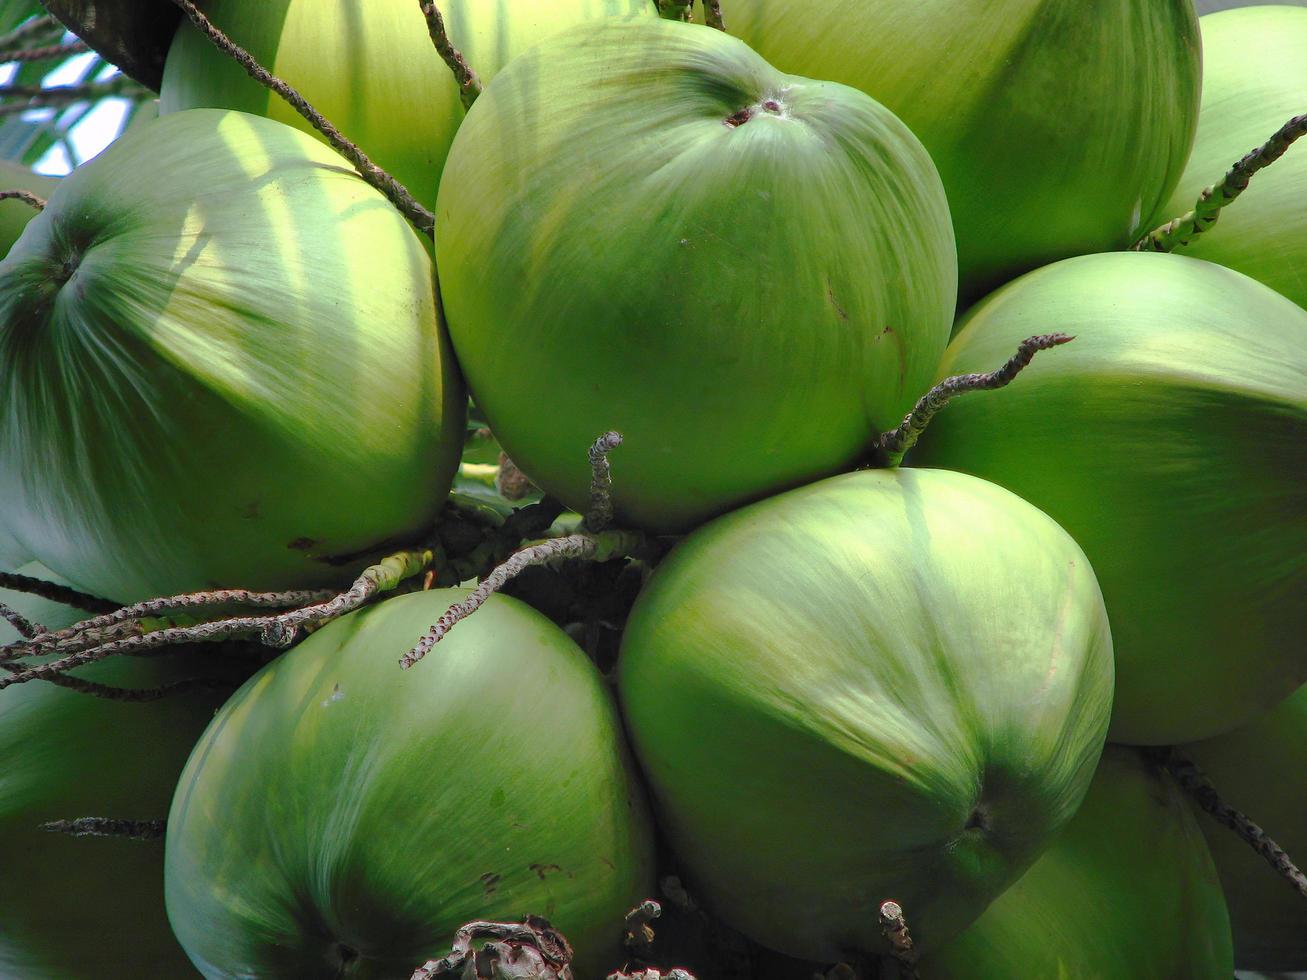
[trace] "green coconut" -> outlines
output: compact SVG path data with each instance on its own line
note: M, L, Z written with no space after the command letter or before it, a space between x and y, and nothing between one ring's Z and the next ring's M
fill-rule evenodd
M608 428L624 434L614 501L621 520L655 530L682 530L742 502L849 467L880 431L896 424L929 382L948 334L955 301L954 251L944 194L928 155L902 123L859 91L776 72L739 40L711 29L658 20L634 23L611 20L571 29L516 59L481 95L460 131L443 175L437 211L437 249L444 302L457 355L476 400L509 455L537 485L579 510L589 501L588 445Z
M1193 0L823 0L733 0L724 6L728 29L783 71L838 81L862 89L902 118L930 151L944 181L956 229L963 298L973 298L1022 272L1063 257L1123 247L1147 229L1144 223L1175 186L1192 142L1198 110L1202 58Z
M835 477L736 511L694 532L658 567L631 614L619 662L619 688L631 736L693 894L720 917L766 947L827 963L861 952L886 952L876 913L887 898L902 903L920 946L934 949L973 921L1029 865L1077 810L1097 764L1110 714L1113 667L1107 618L1090 564L1069 536L1039 511L997 486L947 471L871 470Z
M993 369L1026 336L1055 328L1077 336L1073 343L1038 358L1003 394L964 397L941 413L908 459L912 464L961 470L1001 484L1044 510L1072 534L1094 564L1111 615L1118 667L1112 740L1140 744L1170 744L1200 739L1238 726L1307 681L1307 605L1301 600L1307 588L1307 313L1267 287L1223 267L1175 255L1120 253L1073 258L1029 274L986 299L970 313L944 359L940 376Z
M1223 800L1250 817L1301 866L1307 861L1307 714L1307 687L1303 687L1269 712L1232 733L1184 747L1184 751L1209 775ZM1244 968L1278 972L1307 971L1307 902L1234 832L1204 814L1200 819L1225 889L1234 932L1236 964Z
M418 0L232 0L202 0L197 6L267 68L293 85L322 113L429 207L433 203L443 162L464 112L455 78L435 51ZM651 0L440 0L438 5L450 37L483 81L487 81L515 56L547 35L579 22L605 16L656 17ZM308 123L279 97L249 78L241 67L212 45L187 19L178 31L167 58L160 89L163 112L204 106L236 109L269 116L313 133Z
M8 531L42 563L92 592L125 600L213 587L286 588L347 581L366 552L429 526L450 486L463 439L465 396L438 317L431 262L417 236L392 207L323 145L280 123L237 112L194 110L144 124L65 179L0 267L0 491Z
M1229 917L1215 866L1184 793L1171 779L1144 762L1135 750L1116 746L1107 748L1080 810L1043 855L960 936L919 963L920 980L1011 980L1022 977L1068 980L1159 980L1229 980L1234 968Z
M559 628L517 600L495 597L407 673L397 660L463 590L438 590L407 595L335 621L256 675L226 705L202 738L181 778L169 817L166 866L167 907L176 935L205 977L405 978L428 958L446 954L456 928L471 920L517 921L527 914L545 916L578 951L578 977L598 977L620 960L621 921L629 908L653 892L652 838L643 800L629 768L619 721L600 674Z
M171 933L163 905L163 843L121 839L80 839L39 829L45 822L93 816L140 820L164 819L178 777L192 747L223 698L213 691L181 694L143 703L104 700L38 680L0 690L0 833L5 843L0 888L0 975L27 980L62 980L93 975L104 980L139 980L146 977L180 978L191 974L186 957ZM124 688L151 689L183 679L214 674L212 657L170 655L151 658L118 658L74 671L81 679ZM87 614L31 596L0 590L0 601L51 629L65 628ZM18 640L17 632L0 619L0 645ZM53 580L54 576L41 566L19 568L20 573Z
M1190 211L1204 188L1220 181L1231 165L1278 130L1288 119L1307 110L1307 8L1267 4L1218 12L1201 18L1204 59L1202 102L1193 152L1174 193L1154 218L1157 224ZM1259 174L1239 200L1222 212L1217 224L1179 252L1228 266L1266 284L1307 308L1307 216L1302 203L1307 196L1307 147L1291 147L1281 159Z

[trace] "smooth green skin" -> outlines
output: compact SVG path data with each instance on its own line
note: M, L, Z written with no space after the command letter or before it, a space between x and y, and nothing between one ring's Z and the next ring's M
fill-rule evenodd
M396 662L464 590L438 590L402 596L334 622L255 676L231 699L204 735L180 780L170 815L166 865L166 898L171 925L205 977L406 978L428 958L446 954L456 927L475 919L514 921L528 913L546 916L578 950L578 977L602 976L621 956L618 942L625 911L653 893L653 842L643 800L628 766L619 720L600 676L576 645L543 616L518 601L496 596L407 673ZM344 946L360 954L344 962Z
M182 978L195 975L169 927L163 903L163 845L116 839L77 839L38 830L42 822L88 816L163 819L188 753L222 699L221 693L194 693L146 703L122 703L93 698L41 682L30 682L0 690L0 837L4 839L0 895L0 975L25 980L59 980L91 974L105 980L140 980L145 977ZM76 671L78 677L121 687L146 688L212 672L212 650L206 657L118 658ZM0 589L0 600L50 628L63 628L87 615L47 601ZM15 631L0 619L0 645L19 639ZM55 578L39 565L17 570L36 577Z
M899 115L928 148L943 177L957 235L962 299L969 300L1027 270L1067 256L1123 247L1148 228L1143 224L1176 185L1194 136L1202 69L1197 17L1189 0L825 0L732 0L726 11L728 28L781 70L841 82L861 89Z
M1307 706L1307 687L1303 687L1269 712L1234 732L1184 747L1184 751L1210 776L1222 798L1262 827L1300 866L1307 851ZM1229 905L1234 934L1236 962L1242 967L1270 971L1307 970L1307 916L1302 897L1239 837L1204 814L1199 818L1215 860Z
M0 160L0 190L27 190L43 198L48 197L58 183L58 179L33 173L30 169L9 161ZM8 253L26 226L38 212L19 200L0 201L0 258ZM33 555L5 527L7 507L0 506L0 568L16 568L31 561Z
M626 442L614 456L616 510L622 522L660 531L683 530L740 503L844 469L865 452L875 434L897 423L928 383L949 332L955 297L954 251L945 199L933 166L915 138L887 111L853 89L777 73L737 39L707 28L664 21L626 23L611 21L574 28L521 56L485 90L460 131L443 176L437 211L437 256L451 336L475 398L508 454L540 486L578 510L588 506L590 475L586 449L606 429L621 431ZM744 108L756 115L733 129L726 120ZM773 97L781 108L769 113L760 103Z
M1268 139L1290 118L1307 110L1307 8L1269 5L1218 12L1201 18L1205 62L1201 111L1193 152L1176 189L1155 219L1157 224L1191 211L1204 188L1220 181L1233 163ZM1301 203L1307 198L1307 154L1297 145L1271 166L1254 177L1248 190L1236 202L1221 212L1217 225L1177 252L1231 267L1274 288L1303 307L1307 307L1307 216Z
M360 561L329 564L327 557L355 554L422 529L433 519L452 481L464 433L465 395L438 318L431 263L416 235L390 205L319 143L280 123L241 113L197 110L161 118L124 137L66 179L0 267L0 492L9 531L46 565L92 592L126 600L222 585L266 590L347 581Z
M1012 980L1021 976L1049 980L1155 980L1172 977L1187 980L1229 980L1234 968L1229 917L1216 868L1183 790L1126 746L1108 746L1080 810L1040 859L961 936L919 964L920 980Z
M6 160L0 160L0 190L25 190L47 199L59 183L59 178L38 174L19 164ZM19 200L0 200L0 258L6 254L21 235L22 231L38 212L29 205Z
M1206 737L1236 727L1307 681L1307 605L1301 600L1307 589L1307 314L1273 291L1235 272L1194 259L1154 253L1114 253L1071 259L1031 273L990 297L971 312L941 364L939 376L995 369L1030 335L1058 330L1077 336L1074 342L1038 357L1002 394L970 394L945 408L909 457L910 464L961 470L1001 484L1047 512L1079 541L1097 572L1112 620L1117 662L1117 688L1111 739L1134 744L1173 744Z
M253 0L202 0L199 8L266 67L298 89L317 109L429 207L434 203L441 169L464 112L454 76L434 50L418 0ZM450 38L485 83L512 58L551 33L580 22L604 16L657 17L651 0L443 0L438 4ZM183 21L168 56L160 89L162 112L205 106L235 109L266 115L311 133L313 128L282 99L249 78L240 66L215 48L189 21Z
M1045 515L994 485L949 472L871 470L835 477L734 512L691 534L661 565L637 601L624 637L618 680L629 731L694 894L731 925L765 946L799 957L830 963L856 952L886 952L875 912L891 897L909 911L914 939L929 950L963 929L1025 869L1078 807L1099 758L1110 713L1113 670L1108 621L1090 565L1073 541Z

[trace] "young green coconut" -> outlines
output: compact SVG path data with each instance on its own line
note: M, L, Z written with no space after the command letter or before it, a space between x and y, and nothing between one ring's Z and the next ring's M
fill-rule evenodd
M619 524L660 531L682 531L737 504L844 469L865 454L876 434L896 424L926 385L948 336L955 299L955 255L944 192L926 150L896 117L855 89L777 72L740 41L713 29L664 21L608 20L574 27L517 58L483 91L458 133L442 178L437 210L437 255L451 336L474 397L509 455L538 486L581 511L590 485L585 452L597 433L614 428L626 438L614 500Z
M223 699L216 691L199 689L141 702L113 700L49 683L35 682L0 690L0 836L4 841L3 872L0 876L0 975L27 980L57 980L89 976L111 980L186 976L188 961L169 928L163 898L163 846L161 840L81 839L43 829L43 824L97 816L128 824L163 820L187 754ZM174 654L151 658L119 658L76 671L67 677L73 684L109 685L117 693L150 691L214 673L211 658ZM90 614L56 603L0 588L0 603L50 629L65 627ZM0 645L20 638L12 626L0 618ZM26 566L19 572L47 580L53 577L41 566Z
M970 300L1024 271L1066 256L1124 247L1152 226L1144 224L1176 184L1193 139L1200 95L1201 57L1197 19L1191 0L827 0L732 0L724 5L727 27L782 71L838 81L863 90L902 118L929 150L943 177L957 235L962 297Z
M434 202L442 165L465 112L459 85L434 50L418 0L367 0L366 4L326 0L202 0L198 8L265 67L296 87L322 113L428 207ZM550 34L586 20L610 16L653 19L656 14L651 0L438 0L449 37L484 83L519 53ZM160 91L162 112L207 106L242 110L268 116L303 129L310 127L289 104L248 77L242 67L214 47L189 21L184 19L168 54Z
M1173 195L1155 217L1158 221L1179 216L1192 209L1201 192L1250 149L1259 145L1287 119L1307 111L1307 8L1282 5L1262 5L1213 13L1201 18L1204 60L1201 108L1193 151ZM1180 253L1228 266L1264 283L1307 308L1307 216L1302 203L1307 194L1307 145L1286 151L1285 157L1259 176L1237 203L1221 214L1219 223L1185 245Z
M447 606L467 590L436 590L405 595L332 622L251 679L213 720L180 779L169 818L165 884L169 917L190 958L206 977L406 977L425 960L448 953L457 928L472 920L516 921L528 914L546 917L576 948L578 977L598 977L619 961L623 915L653 890L653 845L645 805L628 764L619 720L600 676L578 647L543 616L511 598L495 597L432 657L405 673L394 662Z
M1307 313L1262 284L1220 266L1174 255L1117 252L1070 259L1029 274L986 299L969 313L939 369L941 376L984 369L1035 325L1054 322L1078 338L1057 355L1035 363L1001 398L965 398L941 414L909 458L910 464L961 470L1003 485L1047 512L1080 543L1097 572L1112 620L1118 667L1112 740L1140 744L1176 744L1231 730L1296 689L1307 677L1307 655L1300 640L1307 628Z
M430 260L416 234L392 207L327 148L288 126L244 113L195 109L161 118L133 131L63 181L0 267L0 492L7 530L42 563L91 592L123 601L226 586L266 590L348 582L374 549L424 530L434 518L451 483L464 433L465 395L439 319Z
M1254 820L1291 858L1302 862L1307 854L1307 714L1307 687L1302 688L1270 711L1234 732L1184 747L1184 753L1201 767L1218 788L1222 799ZM1231 830L1205 815L1200 818L1225 889L1234 932L1235 960L1240 968L1287 972L1307 970L1307 879L1296 889Z
M1234 969L1229 915L1212 857L1183 791L1167 775L1144 761L1135 749L1108 746L1080 810L1030 869L960 936L916 965L920 980L1012 980L1023 977L1068 980L1159 980L1229 980ZM882 974L888 980L898 980L896 967L887 967Z
M692 533L658 568L631 613L619 662L619 689L632 738L695 898L761 945L822 963L871 952L886 953L876 912L889 898L901 904L918 945L933 950L963 929L1017 878L1075 813L1097 765L1110 715L1113 667L1107 616L1089 563L1070 537L1041 512L996 486L954 472L866 470L829 479L735 511Z

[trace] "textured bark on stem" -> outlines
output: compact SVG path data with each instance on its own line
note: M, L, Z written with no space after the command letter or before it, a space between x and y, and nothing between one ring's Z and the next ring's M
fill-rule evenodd
M130 839L144 841L158 841L163 839L166 825L166 820L134 820L92 817L47 822L40 825L40 829L50 832L76 837L106 837Z
M584 519L584 527L593 532L601 531L611 523L613 516L613 505L611 497L611 467L607 455L622 443L623 437L617 431L608 431L599 437L587 452L592 471L590 494L590 508Z
M1307 113L1292 118L1263 145L1251 151L1229 170L1222 181L1203 190L1193 210L1156 228L1131 246L1132 251L1170 252L1189 243L1216 224L1222 209L1232 203L1249 187L1251 179L1257 172L1273 163L1298 139L1307 133Z
M449 980L466 977L493 977L493 965L500 960L514 961L520 971L513 975L550 980L574 980L570 965L574 953L565 937L542 918L528 915L520 924L483 921L471 922L459 928L455 935L450 954L438 960L429 960L412 974L410 980ZM522 953L533 962L526 964L521 962ZM527 965L528 971L520 970Z
M0 49L0 63L30 62L60 58L90 51L90 47L78 39L68 44L56 44L33 48L19 48L8 50Z
M246 51L225 35L189 0L171 0L213 44L238 63L250 77L279 95L327 139L328 143L351 163L364 180L385 195L398 210L422 233L430 238L434 238L434 214L421 205L402 184L372 161L361 148L349 140L293 87L264 68Z
M438 54L450 69L454 76L465 111L470 108L483 89L481 80L449 38L442 15L433 0L418 0L426 21L429 35Z
M1147 752L1167 770L1204 811L1217 821L1232 830L1268 862L1303 898L1307 899L1307 877L1295 864L1286 852L1259 826L1241 812L1223 801L1211 780L1194 761L1175 748L1163 748Z
M118 609L120 604L39 578L15 573L0 573L0 588L33 595L94 613L107 613Z
M725 32L726 28L723 16L721 4L721 0L704 0L704 12L705 24L720 31Z
M48 202L44 199L28 191L22 190L9 190L5 191L0 191L0 201L5 200L18 200L28 205L38 211L43 211Z
M881 435L875 444L885 465L892 467L899 464L908 450L914 446L933 418L953 398L969 392L998 389L1010 384L1031 361L1036 353L1071 341L1074 337L1064 334L1056 333L1028 338L1020 344L1017 353L994 372L953 376L942 381L921 397L899 427Z
M16 610L0 601L0 617L7 621L18 633L22 638L31 639L46 631Z

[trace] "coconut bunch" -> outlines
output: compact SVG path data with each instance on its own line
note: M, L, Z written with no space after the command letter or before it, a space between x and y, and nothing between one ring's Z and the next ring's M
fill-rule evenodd
M13 629L0 651L0 742L38 746L0 819L21 837L58 929L21 916L0 935L0 965L23 977L67 977L93 959L97 976L586 978L1221 977L1237 968L1307 969L1307 882L1289 857L1303 822L1273 773L1298 773L1295 691L1307 680L1307 318L1292 272L1304 211L1292 193L1304 104L1288 7L1197 17L1190 0L802 3L797 0L447 0L158 0L84 5L48 0L50 11L160 95L160 114L57 183L0 264L0 587L0 611ZM113 899L123 876L142 889L125 924Z

